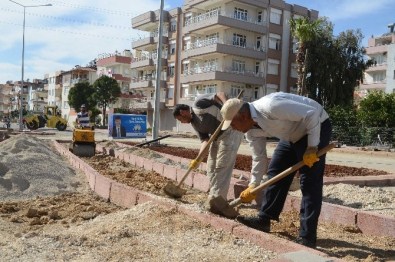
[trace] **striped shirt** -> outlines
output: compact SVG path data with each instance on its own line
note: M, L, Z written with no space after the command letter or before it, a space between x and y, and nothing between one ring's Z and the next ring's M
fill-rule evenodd
M81 125L83 127L89 127L90 125L90 119L88 113L89 112L79 112L77 115L77 123Z

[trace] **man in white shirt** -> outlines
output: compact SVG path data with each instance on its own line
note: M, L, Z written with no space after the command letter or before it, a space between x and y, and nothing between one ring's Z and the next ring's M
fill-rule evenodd
M322 202L323 177L325 166L325 155L318 158L316 154L318 150L328 145L331 138L332 129L328 114L319 103L306 97L280 92L276 92L250 103L245 103L237 99L230 99L222 106L221 113L225 120L223 129L232 128L247 134L251 142L250 145L253 151L253 159L259 151L261 155L266 156L262 151L266 151L266 137L276 137L280 139L271 159L267 172L270 179L301 160L307 165L299 169L302 195L302 200L300 212L300 228L298 242L309 247L316 247L318 218L320 214ZM270 220L278 220L284 204L295 173L284 178L266 189L265 196L257 218L240 217L239 221L249 226L266 232L270 231ZM256 197L251 192L254 185L250 185L240 196L242 202L249 202ZM261 157L259 164L263 167L267 164L267 157Z

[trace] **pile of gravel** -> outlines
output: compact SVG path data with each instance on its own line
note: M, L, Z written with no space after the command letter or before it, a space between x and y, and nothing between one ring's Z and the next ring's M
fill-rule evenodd
M333 185L328 185L324 186L323 195L323 201L335 204L368 211L373 211L381 214L395 217L395 192L378 187L361 187L356 185L342 184L335 184ZM290 192L291 195L296 196L301 196L301 191L299 190L294 192Z
M10 138L0 143L0 198L2 201L9 200L16 200L29 199L36 196L44 196L55 195L67 192L74 192L81 184L81 179L77 176L75 171L68 165L52 146L50 141L39 139L25 134L21 134Z

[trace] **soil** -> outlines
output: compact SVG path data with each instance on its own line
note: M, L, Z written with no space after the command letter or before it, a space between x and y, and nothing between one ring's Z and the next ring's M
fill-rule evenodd
M318 247L317 249L331 256L341 258L347 261L384 261L395 258L395 238L387 237L377 237L364 235L356 228L341 226L329 223L320 223L318 230ZM116 181L156 194L166 197L169 197L160 190L170 181L153 172L139 169L123 161L107 155L98 155L92 158L83 159L86 161L100 173ZM299 225L299 221L298 212L283 212L279 222L272 222L272 233L280 237L291 240L295 240L298 235ZM202 209L207 195L201 192L192 190L185 187L189 191L179 200L186 204L195 205ZM246 205L240 207L239 211L241 215L248 216L254 216L257 212L256 207L252 205ZM345 166L343 170L348 170Z
M373 176L386 175L390 173L383 171L364 168L346 167L347 166L333 165L327 164L325 170L324 176L329 177L335 177L358 176ZM150 146L149 149L157 152L164 153L181 157L190 159L194 159L199 154L199 150L195 149L191 149L179 147L161 146ZM249 172L251 170L252 160L251 156L244 155L238 154L236 160L235 167L233 168L240 170ZM136 143L126 142L123 144L134 145ZM203 158L203 162L207 162L207 157Z
M105 201L90 191L85 180L85 186L70 186L71 192L63 192L62 187L50 194L36 197L31 196L27 199L0 200L0 230L2 234L0 241L1 260L6 261L166 261L265 261L276 258L276 254L265 250L243 240L199 222L170 208L147 203L128 209L121 208ZM331 256L341 258L346 261L386 261L395 259L395 238L370 236L361 234L356 228L344 227L326 223L320 223L318 229L318 250ZM130 164L110 156L99 154L91 158L83 159L100 173L115 180L161 197L169 197L161 190L170 181L153 172L134 167ZM272 222L272 234L292 241L297 237L299 223L298 212L283 212L279 222ZM199 212L204 212L204 203L207 197L205 193L189 189L187 193L179 200L184 205ZM164 163L175 164L149 149L139 149L139 155L155 158ZM243 205L239 210L242 215L256 215L256 207L252 205ZM19 169L28 168L24 163L32 164L30 159L34 153L29 152L29 161L20 155ZM13 189L13 195L27 195L19 186ZM347 175L360 171L353 168L341 167ZM35 153L41 146L39 141L29 144ZM7 165L8 171L0 174L5 177L16 170ZM0 161L5 166L2 160L13 155L10 150ZM69 168L67 161L63 159L62 166ZM46 191L48 187L43 183L40 190ZM30 168L31 177L35 177L34 168ZM84 178L83 174L77 172L76 177ZM39 189L41 184L37 184L35 190ZM198 151L194 150L193 159ZM67 179L62 184L68 184ZM124 149L132 151L137 149ZM50 172L46 175L52 177Z

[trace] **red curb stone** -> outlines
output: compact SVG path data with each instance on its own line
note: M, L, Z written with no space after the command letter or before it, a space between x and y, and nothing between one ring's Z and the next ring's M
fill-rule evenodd
M355 209L324 202L322 206L321 213L319 219L319 221L328 221L343 225L352 226L356 226L357 216L357 212Z
M128 158L124 160L127 162L133 165L134 166L136 166L136 156L132 154L128 154Z
M210 188L210 183L208 178L206 175L196 172L193 177L193 188L194 188L201 191L208 193Z
M172 180L176 181L177 177L177 172L176 168L172 166L164 165L164 167L163 176Z
M238 196L235 192L235 184L239 182L239 180L237 179L231 178L229 189L227 194L227 198L228 200L238 198L239 194Z
M193 179L195 172L190 172L186 178L185 179L183 183L183 184L187 185L191 187L193 186ZM183 178L187 171L186 170L177 168L176 171L176 178L178 182Z
M144 167L144 158L137 156L135 156L135 163L136 167Z
M149 171L152 171L153 169L153 165L154 161L150 159L144 158L143 163L143 168Z
M137 204L140 204L152 201L153 202L155 202L161 204L163 203L159 202L152 197L145 194L140 191L137 191Z
M94 190L96 193L107 201L109 201L110 197L110 193L111 185L112 180L109 179L101 175L96 175L96 178Z
M391 184L389 179L384 177L378 177L370 180L366 180L366 186L389 186Z
M153 162L152 169L155 172L161 175L161 176L163 175L164 167L165 165L163 163L157 162Z
M88 172L90 173L86 173L87 179L90 187L93 192L95 188L96 178L96 172L94 173Z
M365 234L377 236L386 236L395 237L395 218L379 214L369 212L365 211L359 211L357 214L357 227Z
M110 196L110 202L123 207L129 208L137 204L137 192L134 192L131 187L125 185L117 182L112 182Z

